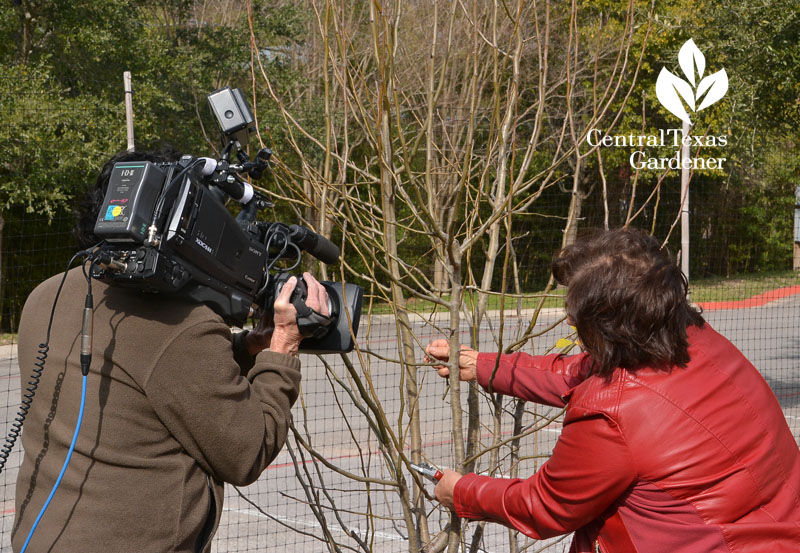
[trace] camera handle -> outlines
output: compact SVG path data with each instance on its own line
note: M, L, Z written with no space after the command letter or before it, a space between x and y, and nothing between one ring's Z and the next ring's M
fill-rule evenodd
M296 286L291 295L289 301L294 306L297 313L296 318L297 325L301 335L307 338L311 337L319 339L326 335L329 331L331 326L338 314L338 307L329 294L328 303L328 307L329 315L327 316L315 310L307 305L305 301L308 295L308 289L306 284L302 277L298 277ZM275 291L276 298L289 276L284 274L277 284Z
M297 312L297 324L300 334L305 337L321 338L327 334L333 321L332 317L324 315L308 306L303 299L299 297L295 298L295 294L293 293L291 302Z

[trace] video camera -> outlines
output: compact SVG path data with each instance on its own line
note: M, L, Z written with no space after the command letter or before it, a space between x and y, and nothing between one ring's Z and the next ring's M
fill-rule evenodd
M114 164L107 191L93 232L103 240L99 264L93 265L92 276L109 284L174 295L211 306L228 324L242 327L249 316L270 311L280 288L300 261L302 251L306 251L325 264L333 264L339 260L339 248L324 237L303 226L256 220L257 211L274 205L243 179L244 174L258 180L268 166L272 151L261 148L252 161L245 151L254 118L240 90L227 87L209 94L208 100L224 138L225 145L220 159L185 157L172 163L121 162ZM323 282L329 297L329 319L304 309L305 287L301 278L291 300L298 310L298 324L305 338L300 346L301 351L320 353L348 352L352 350L359 323L363 291L360 287L347 283ZM235 219L225 205L229 198L243 204ZM290 267L282 268L275 266L280 260L295 260Z

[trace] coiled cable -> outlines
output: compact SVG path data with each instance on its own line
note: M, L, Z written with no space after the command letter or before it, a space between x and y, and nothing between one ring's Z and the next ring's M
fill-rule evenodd
M70 267L76 258L88 255L91 250L85 250L75 254L70 260L68 264L56 293L53 303L48 324L45 342L40 344L30 379L27 384L20 406L3 445L0 449L0 474L4 469L5 465L21 432L24 421L30 408L45 365L49 348L50 335L56 306Z

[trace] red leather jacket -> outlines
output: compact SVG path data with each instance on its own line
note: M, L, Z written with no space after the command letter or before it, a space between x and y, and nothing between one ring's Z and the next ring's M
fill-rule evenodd
M688 328L690 361L687 367L666 372L645 368L633 373L617 368L610 382L598 377L586 377L590 361L586 355L560 356L501 355L492 387L494 391L545 404L567 407L562 433L549 460L529 479L501 479L469 474L460 479L454 489L455 508L460 517L494 521L514 527L530 537L541 539L575 531L571 552L630 553L795 553L800 551L800 452L775 396L753 365L728 341L708 326ZM496 365L497 354L478 355L478 381L486 388Z

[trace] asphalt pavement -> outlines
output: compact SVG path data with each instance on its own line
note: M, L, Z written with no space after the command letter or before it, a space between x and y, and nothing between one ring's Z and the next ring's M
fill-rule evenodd
M325 363L313 356L303 356L303 393L294 410L295 425L303 439L337 471L315 460L292 440L256 483L240 490L228 486L222 522L213 551L328 551L321 539L326 535L359 551L392 552L407 550L403 512L395 490L379 484L380 479L391 479L389 465L365 414L379 403L396 440L407 442L405 383L397 362L396 321L388 315L362 321L359 343L366 351L349 355L373 404L361 397L343 362L335 356L326 356ZM800 294L744 309L716 309L703 314L711 325L737 345L757 366L774 391L796 438L800 438ZM446 467L453 450L450 404L447 399L447 385L431 368L422 368L419 378L423 452L429 461ZM560 432L558 410L527 404L522 419L524 429L540 428L523 439L521 446L520 476L536 470L550 452ZM5 436L19 406L20 382L15 346L0 346L0 433ZM491 351L514 340L524 329L531 314L505 314L502 323L496 312L477 330L462 326L461 339L467 342L472 334L479 337L480 350ZM0 477L1 509L0 552L11 552L9 535L13 524L15 479L22 453L17 445ZM570 330L564 323L556 324L562 317L560 310L548 310L540 316L534 331L543 332L526 351L537 354L551 351L557 342L570 339ZM481 413L480 444L490 446L497 435L504 439L513 434L512 399L504 404L508 411L498 425L489 416L489 396L480 395ZM448 318L441 316L432 319L414 318L413 330L420 347L447 333ZM500 553L508 550L508 531L498 525L487 525L482 539L482 551ZM425 505L433 534L447 522L445 514L437 515L435 503L428 501ZM510 447L498 449L501 475L511 465ZM550 546L546 553L565 552L569 539ZM346 477L345 472L375 480L369 486ZM22 367L31 366L29 360L22 360ZM314 511L308 504L323 505ZM413 477L404 471L407 482ZM469 535L477 527L470 524Z

